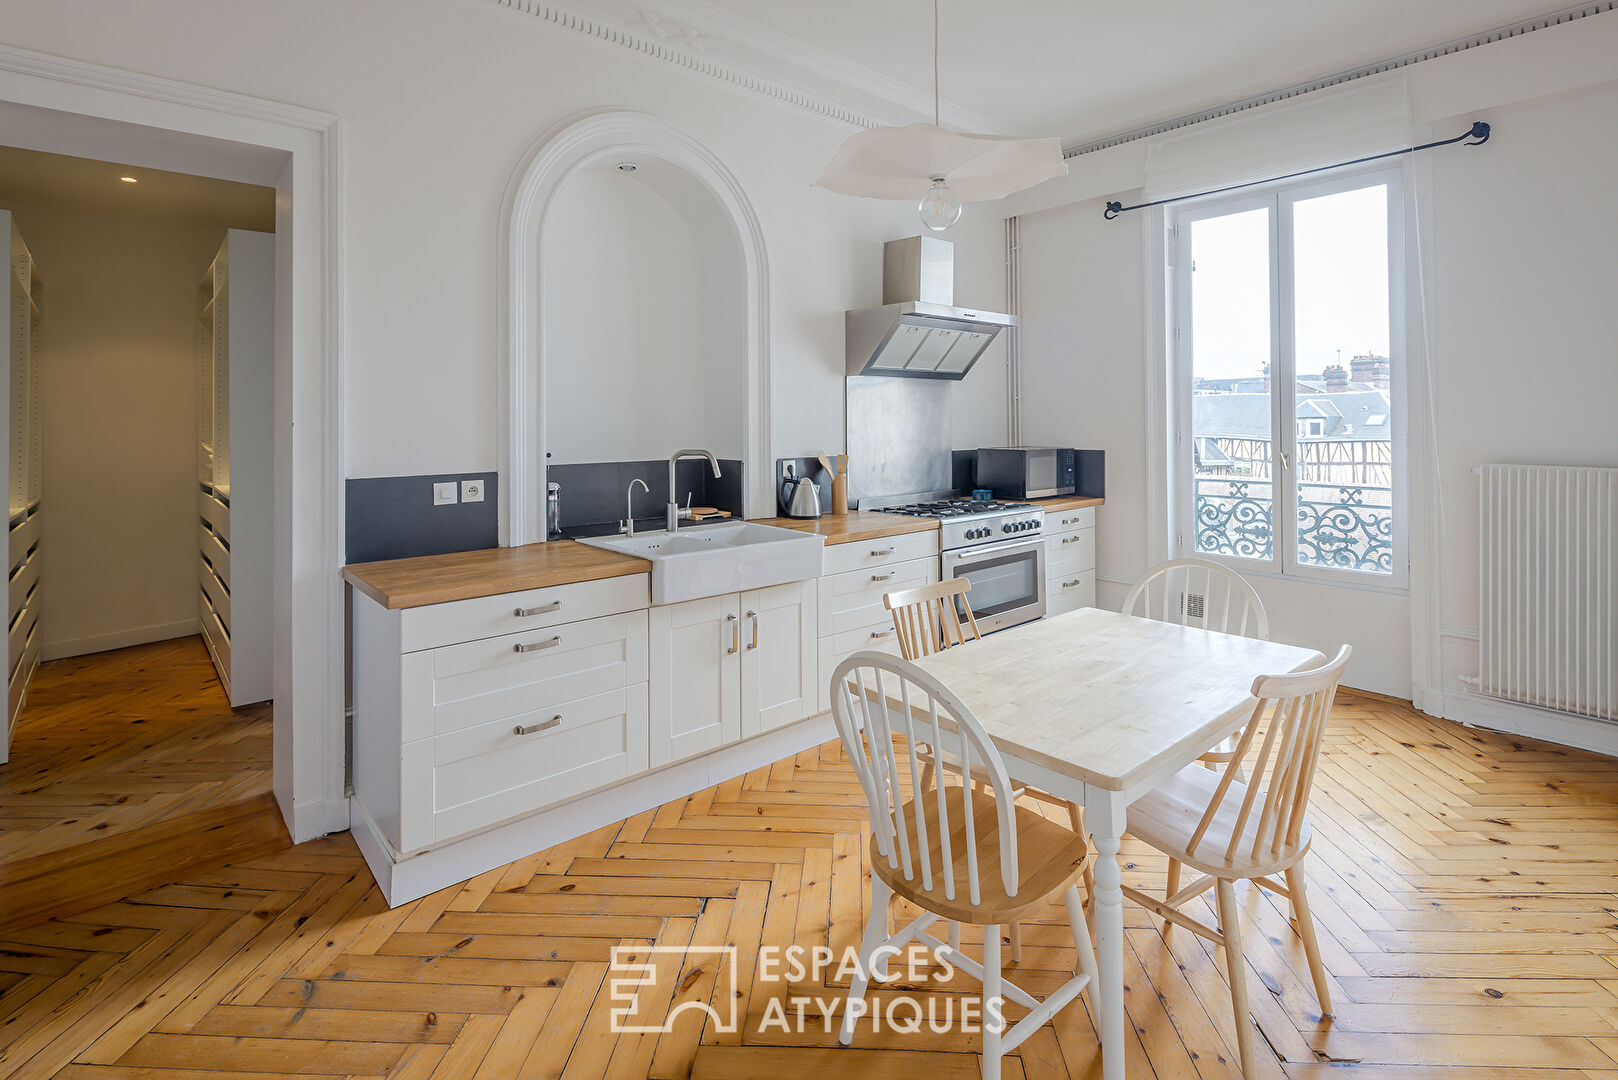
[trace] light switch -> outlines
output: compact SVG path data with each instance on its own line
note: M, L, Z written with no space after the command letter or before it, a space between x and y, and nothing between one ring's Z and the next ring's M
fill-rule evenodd
M434 505L443 505L454 504L459 501L456 481L438 482L433 484Z
M481 480L462 480L460 484L460 500L466 503L484 501L484 486Z

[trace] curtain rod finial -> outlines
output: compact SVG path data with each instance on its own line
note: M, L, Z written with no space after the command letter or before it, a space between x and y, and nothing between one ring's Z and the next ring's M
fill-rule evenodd
M1104 214L1105 220L1112 220L1119 216L1123 209L1121 202L1117 201L1108 201L1105 205Z
M1469 137L1474 140L1465 144L1470 146L1481 145L1489 140L1491 133L1491 124L1481 121L1475 121L1469 133Z

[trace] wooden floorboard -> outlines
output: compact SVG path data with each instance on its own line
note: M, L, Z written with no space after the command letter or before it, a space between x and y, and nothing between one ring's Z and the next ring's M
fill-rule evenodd
M854 946L866 914L869 872L863 804L836 744L825 745L388 911L349 836L245 853L225 864L190 870L183 840L162 850L176 869L145 890L22 929L0 930L0 1077L184 1080L238 1076L537 1078L977 1077L977 1036L957 1029L913 1034L861 1029L853 1049L838 1050L819 1001L838 1009L846 982L837 975L767 978L757 959L760 945ZM1344 693L1326 738L1313 813L1317 837L1306 867L1337 1015L1322 1019L1284 899L1242 886L1259 1077L1293 1080L1618 1080L1618 772L1610 759L1436 722L1396 702ZM74 668L84 686L59 686L52 701L83 714L69 725L93 745L79 754L34 735L35 764L0 774L0 871L11 881L62 841L64 878L89 885L104 869L75 849L169 829L215 851L219 835L186 831L187 817L247 809L267 796L268 721L208 709L208 671L183 656L166 666L115 654ZM1130 1078L1235 1078L1235 1031L1221 950L1126 906L1127 1058ZM669 1033L613 1034L613 950L656 957L640 1002L656 1019L682 1003L735 1004L743 1029L728 1032L690 1011ZM1099 1077L1091 1011L1080 1002L1007 1058L1006 1077ZM1051 905L1025 925L1025 959L1008 974L1038 994L1060 983L1075 960L1060 907ZM961 977L881 989L875 997L956 1008L976 987ZM1125 882L1160 890L1164 859L1126 839ZM802 1032L761 1024L773 1002L807 999ZM150 684L139 702L123 699L143 671ZM106 820L103 839L85 840L82 825ZM735 968L710 950L734 946Z
M32 684L13 742L10 762L0 768L0 932L88 910L290 844L270 789L270 705L231 710L200 638L190 637L43 664Z

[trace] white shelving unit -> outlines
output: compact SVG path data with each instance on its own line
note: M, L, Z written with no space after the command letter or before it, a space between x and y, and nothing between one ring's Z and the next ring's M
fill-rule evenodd
M8 447L9 529L8 591L9 595L6 664L8 691L4 739L0 746L0 763L8 760L12 735L40 654L39 626L41 567L41 428L39 400L42 335L43 286L38 269L9 211L0 211L0 233L9 237L9 324L5 347L8 405L4 411L5 441Z
M233 708L265 700L272 696L272 594L274 326L274 235L231 229L199 287L198 361L199 503L199 616L205 641Z

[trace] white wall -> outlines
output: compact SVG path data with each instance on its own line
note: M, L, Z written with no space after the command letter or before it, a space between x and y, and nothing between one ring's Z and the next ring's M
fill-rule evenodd
M43 656L50 659L196 633L196 383L197 285L225 235L219 226L84 212L24 204L15 207L17 223L39 264L46 288L42 382L44 552Z
M741 252L729 223L708 195L695 195L710 205L681 212L659 190L681 181L676 170L647 163L628 175L606 162L582 170L565 180L548 215L544 239L545 331L547 356L548 447L554 464L663 458L684 445L702 446L727 459L742 456L745 425L741 390L745 376L746 297L741 278Z
M1411 594L1360 591L1256 579L1277 636L1323 648L1345 639L1357 647L1348 683L1416 700L1430 711L1570 739L1557 719L1525 712L1513 719L1467 695L1459 679L1477 670L1477 484L1471 466L1488 461L1618 465L1618 351L1608 309L1618 289L1618 209L1610 196L1618 166L1618 13L1610 13L1421 64L1406 71L1416 137L1448 138L1479 118L1494 124L1492 142L1479 149L1441 149L1409 163L1416 214L1407 224L1412 284L1409 314L1413 557ZM1024 436L1028 441L1074 443L1108 450L1108 501L1097 517L1100 601L1117 605L1129 581L1168 549L1166 517L1155 504L1151 429L1160 406L1148 404L1147 382L1164 379L1162 347L1148 328L1161 315L1150 282L1157 269L1148 213L1106 222L1100 213L1107 198L1136 201L1147 145L1142 141L1079 158L1070 177L1006 201L1006 211L1021 215L1024 396ZM1424 355L1430 355L1433 409L1428 412Z

